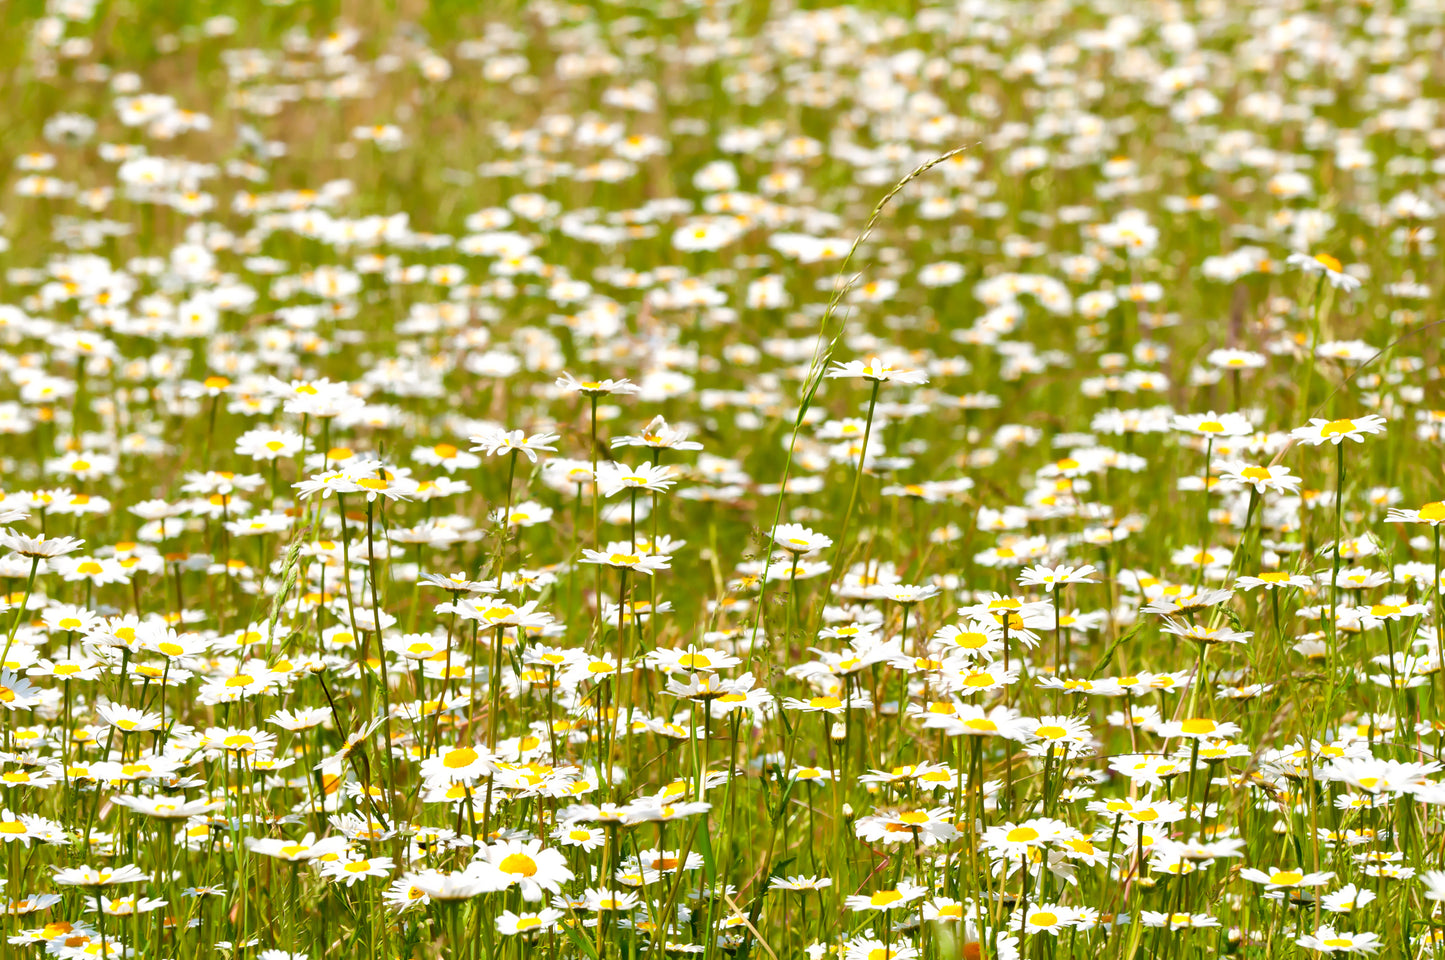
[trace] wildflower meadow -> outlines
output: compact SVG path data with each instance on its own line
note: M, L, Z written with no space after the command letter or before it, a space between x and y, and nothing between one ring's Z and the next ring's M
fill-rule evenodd
M1441 218L1445 211L1445 4L1440 0L775 0L393 0L9 0L0 14L0 957L274 960L1123 960L1368 954L1413 960L1445 953L1445 799L1441 531L1445 508Z

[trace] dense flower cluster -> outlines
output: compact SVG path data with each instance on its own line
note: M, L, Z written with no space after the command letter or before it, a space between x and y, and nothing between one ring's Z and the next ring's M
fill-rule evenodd
M17 956L96 957L505 957L903 960L1375 953L1430 957L1445 940L1441 503L1440 220L1445 200L1440 0L1406 4L958 2L795 9L794 3L482 4L428 23L317 24L307 4L169 24L127 38L95 0L54 0L7 45L0 315L0 932Z

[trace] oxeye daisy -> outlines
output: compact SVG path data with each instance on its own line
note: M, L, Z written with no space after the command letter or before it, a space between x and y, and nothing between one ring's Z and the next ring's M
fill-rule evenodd
M1073 925L1077 918L1075 909L1056 903L1042 903L1019 911L1012 920L1010 926L1016 926L1023 933L1036 934L1043 933L1057 936L1063 930Z
M1384 418L1374 414L1367 414L1360 417L1329 420L1310 418L1308 425L1291 430L1291 437L1300 442L1309 445L1319 445L1325 443L1340 444L1346 438L1362 444L1366 436L1383 432L1386 422Z
M504 890L516 885L520 888L523 899L530 902L540 900L544 891L555 893L574 876L560 851L542 848L541 841L502 841L481 851L473 865L484 881L491 883L496 890Z
M1335 875L1330 872L1311 873L1300 870L1284 868L1272 868L1265 870L1254 868L1246 868L1240 871L1240 876L1245 880L1264 885L1266 890L1276 890L1290 888L1320 886L1328 882Z
M1267 590L1282 589L1286 587L1309 588L1314 586L1314 582L1310 577L1300 574L1293 574L1286 571L1264 571L1254 575L1241 575L1235 581L1236 586L1245 590L1261 587Z
M133 864L112 868L95 868L84 866L56 870L53 879L56 884L69 886L100 887L144 881L148 879L146 873Z
M889 943L869 937L858 937L847 942L843 955L842 960L915 960L920 955L918 949L906 943Z
M1087 583L1094 582L1092 576L1097 570L1091 565L1086 564L1079 567L1067 566L1049 567L1041 565L1025 569L1018 577L1018 583L1027 586L1042 586L1046 592L1052 592L1054 588L1069 584Z
M1235 413L1216 413L1211 411L1203 414L1179 415L1174 417L1171 425L1175 430L1213 439L1219 439L1249 435L1254 432L1254 427L1245 416Z
M388 857L372 857L374 858L340 859L323 862L320 868L320 874L339 885L352 886L367 879L385 878L390 875L393 865L392 859Z
M565 373L554 382L561 391L581 393L585 396L626 395L636 394L641 388L625 379L579 380L569 373Z
M546 908L536 913L516 914L510 911L504 911L495 919L498 932L508 936L517 935L531 937L551 930L564 915L563 911L551 908Z
M1218 475L1220 480L1251 486L1258 493L1272 492L1279 493L1289 493L1297 490L1302 482L1301 478L1293 475L1287 467L1275 464L1257 465L1241 461L1237 461L1226 465Z
M831 538L813 531L799 524L779 524L770 535L776 547L790 554L799 555L817 552L832 546L833 542Z
M1313 933L1300 936L1295 942L1301 947L1326 954L1341 953L1351 954L1355 953L1372 954L1378 952L1382 945L1381 938L1372 932L1351 933L1340 931L1329 925L1321 925Z
M894 382L911 385L919 385L927 382L928 378L926 373L922 371L898 368L875 357L866 361L858 360L843 362L834 362L832 367L828 369L826 376L832 378L860 378L878 383L885 382Z
M1297 252L1289 255L1286 259L1286 264L1308 274L1318 275L1322 281L1328 281L1334 288L1350 291L1358 289L1362 285L1358 279L1345 272L1342 263L1332 255L1325 253L1311 255Z
M1406 523L1424 523L1434 527L1445 521L1445 502L1435 501L1414 509L1389 508L1386 519L1389 522Z
M769 889L796 892L813 892L822 890L832 886L832 880L826 877L808 876L774 876L769 883Z
M622 542L609 543L604 550L583 549L581 563L603 565L626 571L634 571L651 576L657 571L670 569L670 558L665 555L646 554L637 552L633 544Z
M474 445L471 451L484 453L490 456L521 453L532 462L536 463L538 453L557 451L551 444L559 439L558 435L550 433L527 434L521 430L507 430L500 428L493 428L484 432L473 435L468 438Z
M844 904L848 909L859 912L868 911L882 912L903 909L926 895L926 888L921 885L905 880L892 887L881 889L869 894L858 894L845 897Z

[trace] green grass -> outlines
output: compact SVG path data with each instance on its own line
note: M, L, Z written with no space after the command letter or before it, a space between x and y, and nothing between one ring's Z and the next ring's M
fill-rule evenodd
M1195 48L1152 7L1006 5L991 13L905 2L821 3L99 3L68 52L39 45L43 3L0 6L0 153L1 511L14 507L2 560L0 902L54 893L55 903L0 914L16 955L75 947L153 957L514 957L895 959L1276 956L1337 951L1413 958L1434 952L1445 848L1440 817L1440 377L1439 136L1404 122L1442 96L1428 13L1419 7L1393 49L1384 9L1310 5L1327 61L1274 5L1183 5ZM210 123L187 133L121 123L122 74ZM200 169L197 180L147 195L121 185L117 145ZM666 145L610 181L589 176L629 148L577 134L593 122ZM73 870L137 868L102 894L153 898L155 910L95 909ZM540 436L538 458L474 441L495 427ZM627 378L644 392L593 397L558 387L563 373L585 382ZM1255 496L1235 471L1284 466L1293 480ZM84 143L46 141L62 114L96 122ZM364 875L294 857L308 834ZM83 539L62 557L32 566L38 534ZM1313 417L1362 436L1337 446L1298 432ZM619 490L594 498L588 471L615 459ZM1098 40L1128 12L1141 31L1111 48ZM658 447L659 416L702 448ZM930 287L927 268L945 260L963 269L959 282ZM671 483L633 490L644 465L672 468ZM696 228L729 231L719 249L688 249ZM385 150L355 132L389 124L402 138ZM219 297L213 328L177 322ZM505 206L515 222L488 228L475 215ZM808 240L831 239L836 254L808 263ZM764 131L759 146L725 146L740 128ZM830 882L801 892L773 885L799 875ZM1193 930L1160 928L1157 914L1189 914ZM1066 566L1080 574L1052 590L1038 578ZM528 247L515 261L466 241ZM700 181L725 159L738 185ZM934 113L950 124L941 135L909 119ZM64 189L27 197L37 172ZM823 537L797 561L787 538ZM246 50L268 63L231 73Z

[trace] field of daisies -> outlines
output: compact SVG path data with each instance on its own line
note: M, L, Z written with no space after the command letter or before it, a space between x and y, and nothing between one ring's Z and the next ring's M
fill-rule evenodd
M1445 953L1445 744L1441 524L1445 519L1441 218L1445 213L1445 9L1440 0L860 1L302 3L51 0L7 6L0 84L0 957L423 960L1121 960L1369 954L1409 960Z

